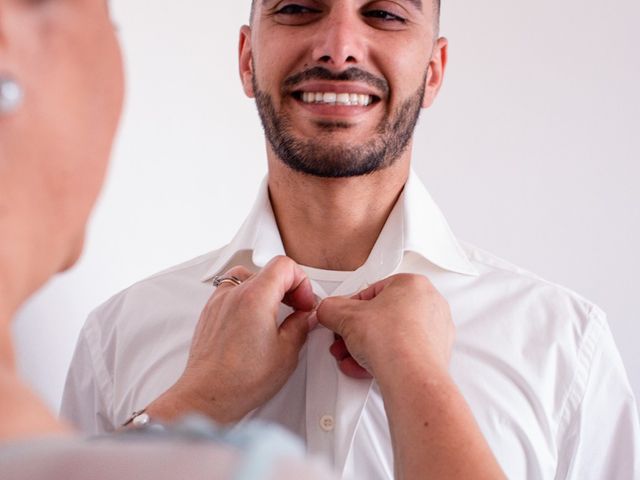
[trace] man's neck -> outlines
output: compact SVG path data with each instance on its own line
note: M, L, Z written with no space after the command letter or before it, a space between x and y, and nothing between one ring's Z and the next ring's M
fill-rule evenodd
M269 184L270 198L286 254L300 264L327 270L354 271L365 263L403 188L409 173L409 157L400 159L392 166L369 175L350 178L320 178L301 174L286 167L278 159L270 160Z

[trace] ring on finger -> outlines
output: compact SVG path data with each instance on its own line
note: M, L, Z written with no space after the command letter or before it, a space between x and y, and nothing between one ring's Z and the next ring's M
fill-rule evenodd
M239 286L243 282L239 278L235 276L221 275L216 275L213 279L213 286L217 288L218 287L224 284L230 284L234 286Z

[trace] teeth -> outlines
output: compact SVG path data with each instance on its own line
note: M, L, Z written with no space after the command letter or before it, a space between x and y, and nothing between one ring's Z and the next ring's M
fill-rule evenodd
M329 104L333 103L334 105L336 102L338 94L334 93L330 93L328 92L323 94L322 103Z
M336 103L340 104L341 105L349 105L351 104L350 99L350 94L346 93L341 93L337 95L336 99Z
M350 106L367 106L371 104L373 99L370 95L354 93L315 92L302 92L302 101L305 103L320 103L333 105Z

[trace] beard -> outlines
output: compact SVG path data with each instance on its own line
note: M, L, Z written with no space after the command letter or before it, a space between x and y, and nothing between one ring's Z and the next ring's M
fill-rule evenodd
M420 88L395 109L387 112L376 128L374 135L361 144L352 144L336 145L331 143L331 134L337 131L351 128L350 123L337 121L319 121L315 123L322 133L313 139L299 138L294 135L290 120L287 115L276 110L272 97L260 89L254 76L253 84L257 107L266 137L275 153L284 164L296 171L313 176L327 178L340 178L366 175L386 168L394 164L408 146L418 120L425 92L425 82L423 81ZM357 72L350 76L348 70L337 76L327 71L318 75L302 75L304 79L315 78L345 80L366 78L371 75ZM375 85L379 85L385 81L377 79ZM284 83L294 83L289 80Z

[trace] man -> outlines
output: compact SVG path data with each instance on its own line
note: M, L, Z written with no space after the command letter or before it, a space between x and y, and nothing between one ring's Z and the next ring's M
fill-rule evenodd
M395 460L390 441L399 431L389 431L383 394L380 362L369 362L369 357L383 358L406 384L414 377L416 392L429 385L421 375L412 375L418 357L430 365L430 343L447 344L447 332L416 337L406 319L367 323L372 314L366 303L344 299L396 273L420 274L430 279L450 305L457 332L450 363L441 360L431 371L438 385L446 368L466 399L488 443L508 478L632 478L639 473L638 418L635 402L602 311L583 299L455 239L441 213L410 169L412 134L421 108L429 108L441 87L447 58L447 41L438 37L439 3L415 0L388 2L342 0L285 2L265 0L253 5L251 27L242 27L240 42L240 73L246 95L254 98L265 130L269 175L248 218L230 245L138 283L110 300L91 315L80 338L63 399L63 414L87 431L113 430L143 406L161 418L196 408L219 420L233 422L244 416L278 422L304 438L309 452L324 455L344 478L392 478ZM215 362L202 362L194 369L194 354L187 355L197 317L211 294L211 280L234 271L243 279L283 253L303 267L318 298L337 297L320 303L316 316L321 325L309 333L289 376L274 375L272 397L257 405L249 395L231 399L202 395L199 402L175 403L184 386L200 382L251 383L251 368L245 378L226 378ZM381 346L380 337L405 332L395 355L353 347L364 337L378 339L367 344ZM249 362L272 359L250 348L238 350ZM212 342L199 350L224 357L211 334ZM417 306L438 318L436 302ZM292 311L283 308L278 317L283 321ZM407 429L430 422L404 422ZM397 306L413 305L410 297Z
M17 372L10 323L24 300L55 273L70 268L80 255L88 216L102 183L123 100L122 57L104 0L60 0L53 5L0 0L0 471L3 480L62 479L307 479L335 478L323 465L302 458L302 443L280 428L251 423L229 432L200 417L190 417L175 425L144 426L86 441L57 419ZM503 475L462 397L446 373L452 325L444 302L424 278L400 274L373 285L350 302L359 304L348 333L336 324L332 328L345 334L345 344L376 377L384 392L391 428L395 432L396 469L401 478L414 478L426 470L443 479L462 474L491 479ZM255 276L238 266L220 280L201 316L182 380L147 410L158 420L178 413L167 408L188 404L188 410L201 398L193 394L215 395L215 400L207 399L200 411L218 419L223 413L243 416L254 405L262 405L279 389L297 364L298 354L314 321L310 316L316 302L308 277L293 260L278 256ZM415 378L429 379L421 389L412 389L386 360L390 351L406 350L401 333L384 322L390 316L407 319L407 326L422 343L420 359L412 355L403 359L414 367L406 373ZM296 311L277 327L276 316L282 301ZM330 325L334 318L331 305L323 307L318 319ZM378 323L379 336L361 335L365 328ZM129 423L139 427L148 415L139 414ZM425 336L428 328L445 341L427 342L433 335ZM430 423L429 427L415 427L415 417ZM365 311L369 322L366 325L356 320ZM400 312L396 303L410 297ZM440 415L433 415L433 405L440 405ZM429 446L430 456L420 448ZM403 400L414 398L408 407Z

